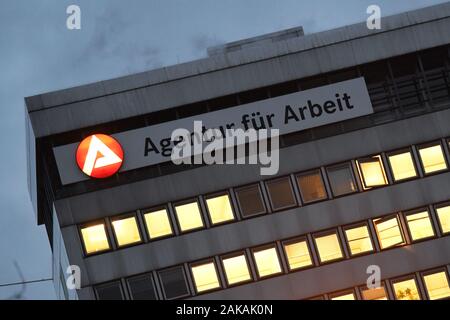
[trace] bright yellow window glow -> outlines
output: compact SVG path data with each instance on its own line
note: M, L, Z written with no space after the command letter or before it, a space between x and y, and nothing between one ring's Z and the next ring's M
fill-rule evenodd
M423 277L428 295L430 300L434 300L446 298L450 297L450 289L447 277L445 272L442 271L437 273L427 275Z
M403 281L397 282L393 284L394 290L395 295L397 300L420 300L420 296L414 279L410 279Z
M430 217L427 211L417 213L408 215L407 214L406 219L411 235L413 241L422 239L434 236L434 232L431 221Z
M428 174L438 171L446 169L447 167L445 160L444 155L442 148L440 144L433 146L419 149L419 153L421 158L425 173Z
M281 271L281 267L275 247L253 252L256 264L259 277L263 277L282 272Z
M441 228L443 233L449 233L450 231L450 206L445 206L447 207L443 207L436 209L437 213Z
M223 263L226 277L227 281L230 285L250 280L251 278L246 258L244 254L237 256L223 259Z
M333 300L356 300L355 297L356 296L352 293L347 293L349 294L339 295L341 296L336 296L330 299Z
M204 264L191 267L195 285L197 292L201 292L212 289L219 288L220 286L215 266L213 262L209 262Z
M129 217L123 219L117 220L112 222L113 227L117 242L119 246L124 246L142 241L140 235L135 217Z
M144 217L145 221L150 238L153 239L169 235L171 235L173 232L168 215L167 210L165 209L155 211L146 213L145 212Z
M284 245L284 247L288 261L290 269L293 270L312 265L312 262L306 240L301 241Z
M194 229L203 227L203 223L200 211L197 202L190 203L176 206L175 209L179 224L182 232Z
M372 243L370 237L368 227L365 225L363 226L356 227L345 230L346 235L350 249L352 255L355 255L363 253L372 251L373 249Z
M360 169L360 173L363 183L364 189L368 189L373 187L385 185L387 184L387 179L385 173L384 167L382 161L381 156L375 156L370 159L363 160L357 161Z
M363 300L388 300L387 297L386 292L384 287L380 287L378 288L373 288L369 289L361 290Z
M342 258L343 256L338 237L336 233L335 233L324 236L320 236L315 238L316 245L319 253L319 257L321 262L325 262Z
M379 219L374 220L380 244L382 249L384 249L398 245L403 244L404 242L401 231L398 221L396 217L393 217L387 220Z
M92 226L83 228L81 230L84 246L87 254L89 254L106 250L110 248L106 233L104 224L100 224Z
M217 224L223 222L234 220L234 217L229 197L226 193L225 195L220 196L212 198L206 200L207 205L211 220L212 224Z
M410 152L407 152L389 156L389 160L393 173L395 181L399 181L410 178L416 177L417 175L412 156Z

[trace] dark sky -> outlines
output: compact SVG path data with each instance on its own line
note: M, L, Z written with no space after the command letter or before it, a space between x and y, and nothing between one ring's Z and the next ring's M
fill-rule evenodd
M44 227L36 225L35 215L30 205L27 186L24 118L24 97L106 79L205 57L206 47L302 25L307 34L362 21L367 18L366 9L368 5L376 3L381 7L384 16L447 1L441 0L348 0L344 1L330 0L165 0L79 0L0 0L0 144L2 153L0 159L0 285L21 280L14 266L14 260L18 263L27 281L51 277L51 254ZM31 299L54 299L53 287L50 282L27 285L24 297ZM71 3L81 6L81 30L67 30L66 25L66 9ZM9 297L19 291L20 286L0 287L0 299Z

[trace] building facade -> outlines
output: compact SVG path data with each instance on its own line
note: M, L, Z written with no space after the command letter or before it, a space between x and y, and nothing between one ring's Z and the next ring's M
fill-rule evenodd
M309 35L297 28L209 49L207 58L138 74L26 98L29 190L39 224L45 224L54 255L55 283L64 283L67 265L78 265L81 271L81 287L77 292L61 289L61 298L104 299L439 299L449 297L450 247L450 23L450 3L383 18L381 30L369 30L364 23ZM147 144L148 139L197 118L213 122L252 108L264 108L276 102L285 107L287 101L309 101L297 117L305 121L280 131L279 171L273 176L261 175L261 165L176 165L153 149L164 145ZM77 165L76 153L82 140L98 133L113 136L124 149L123 164L118 173L103 179L88 178ZM331 93L343 98L348 89L353 100L347 105L352 114L337 116L341 101L322 101L321 113L331 119L322 121L313 107L314 101ZM367 279L379 273L381 282L376 288L367 288ZM147 151L158 153L158 160L148 160ZM308 110L312 121L305 120Z

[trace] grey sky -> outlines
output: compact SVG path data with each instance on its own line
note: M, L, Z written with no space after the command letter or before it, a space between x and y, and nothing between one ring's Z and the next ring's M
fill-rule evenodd
M0 143L2 154L0 161L0 284L13 282L21 280L13 265L14 259L18 262L26 279L31 280L51 277L51 255L44 227L36 225L35 217L30 204L27 190L24 115L23 97L119 76L204 57L208 46L241 39L296 26L303 25L307 34L366 20L366 6L375 3L381 6L383 16L447 1L441 0L349 0L343 1L321 0L317 1L289 0L120 0L35 0L0 0ZM66 30L66 7L71 4L80 5L82 14L82 30ZM51 283L28 285L24 297L34 299L46 299L54 297ZM14 286L5 288L0 287L0 299L16 293L21 287Z

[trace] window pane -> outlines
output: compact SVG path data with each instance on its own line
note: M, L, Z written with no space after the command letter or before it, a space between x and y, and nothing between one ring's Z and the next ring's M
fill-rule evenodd
M417 213L408 215L407 214L406 219L411 236L413 241L422 239L434 236L434 232L431 220L428 211L427 211Z
M321 176L320 171L316 171L297 176L298 185L301 193L302 198L305 203L321 200L327 198L327 196L323 181Z
M296 205L296 203L289 177L284 178L270 181L266 182L267 187L273 209L279 209L284 208L291 207Z
M263 277L282 272L281 267L275 246L271 248L265 249L258 251L254 251L253 253L256 264L259 277Z
M319 256L321 262L325 262L342 258L343 256L341 248L339 243L339 239L336 232L335 233L323 236L315 236L315 242L318 250Z
M379 241L381 246L381 249L385 249L391 247L404 243L403 237L401 231L398 221L397 217L378 219L374 220L375 226L378 236Z
M164 270L158 272L166 299L172 299L184 296L190 293L189 292L185 278L184 272L182 266L178 266L173 268Z
M215 266L213 262L209 262L207 263L191 267L192 272L193 276L194 282L197 292L201 292L212 289L219 288L220 286Z
M448 206L439 208L436 209L440 225L443 233L449 233L450 231L450 206Z
M437 273L426 275L423 277L428 295L431 300L441 299L450 297L450 288L445 270Z
M383 286L378 288L367 289L361 290L361 292L363 300L388 300L386 292L384 287Z
M347 294L339 295L331 298L331 300L356 300L354 293L349 293Z
M139 276L127 279L128 285L130 290L131 296L133 300L155 300L157 299L152 279L151 275L145 275L143 276Z
M386 185L387 183L387 179L385 174L384 167L382 161L381 156L378 155L371 158L358 160L358 165L364 189L368 189L374 187Z
M372 251L373 248L369 232L367 225L346 229L345 231L347 239L351 253L351 255L355 255L363 253Z
M246 258L244 254L233 257L225 258L222 260L228 284L232 285L238 283L250 280L251 278Z
M234 217L230 201L228 194L225 194L217 197L211 198L206 200L207 205L212 224L216 224L227 221L234 220Z
M121 287L121 283L117 280L116 282L100 285L96 287L95 288L98 300L122 300L124 299Z
M200 210L197 202L190 203L176 206L175 209L180 228L182 232L194 229L203 227L203 222L201 216Z
M116 220L112 222L113 228L116 238L119 247L135 243L141 242L141 238L137 224L136 219L133 215L133 217L123 218L125 219Z
M388 156L389 161L391 166L394 178L395 181L399 181L410 178L416 177L417 173L414 165L414 161L411 152L406 152Z
M144 217L149 235L151 240L153 239L169 235L173 233L168 214L166 209L163 209L155 211L146 213L145 212Z
M334 196L338 196L347 194L352 193L356 191L356 185L353 177L351 165L349 164L344 164L338 166L327 168L327 172L330 183L331 188Z
M447 168L441 144L436 144L438 145L428 147L420 148L419 152L424 169L425 173L428 174L438 171L443 170Z
M110 248L106 233L104 224L99 224L93 226L82 228L81 231L82 236L85 249L87 254L89 254L106 250Z
M299 269L300 268L310 266L312 265L312 261L310 255L307 242L306 240L302 240L297 242L284 245L284 247L288 261L289 266L291 270Z
M400 300L420 300L420 296L414 279L411 279L402 281L393 284L394 289L394 293L397 299Z
M260 190L259 185L254 185L247 187L243 188L236 191L237 198L240 206L241 212L243 217L264 213L266 212Z

